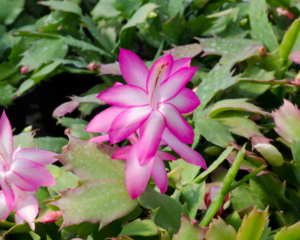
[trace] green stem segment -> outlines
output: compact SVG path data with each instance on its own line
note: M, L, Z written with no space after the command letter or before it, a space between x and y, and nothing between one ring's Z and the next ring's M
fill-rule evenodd
M223 188L219 191L209 207L208 208L199 224L202 228L203 227L207 226L213 217L214 217L218 210L221 206L227 194L231 189L232 184L234 180L242 162L244 158L245 150L245 144L242 149L241 149L236 157L234 162L232 166L229 170L223 182Z

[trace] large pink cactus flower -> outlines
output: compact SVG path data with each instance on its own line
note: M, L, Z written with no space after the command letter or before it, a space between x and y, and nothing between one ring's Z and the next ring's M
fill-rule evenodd
M138 160L136 155L136 151L138 142L138 138L135 134L131 134L128 138L132 145L123 147L119 149L113 154L111 158L114 159L126 160L125 177L126 187L129 194L132 199L135 199L142 194L146 187L149 180L152 175L154 181L160 190L162 194L167 190L168 184L168 179L166 169L163 160L177 160L177 158L166 152L158 150L153 158L145 164L141 165ZM100 142L109 141L109 134L96 137L90 140L92 142ZM163 141L159 145L166 145Z
M4 111L0 120L0 184L2 191L0 194L0 209L9 209L0 213L0 221L7 218L11 211L17 206L22 206L20 216L17 212L18 217L26 220L26 217L23 215L25 207L37 201L35 197L31 196L28 200L20 191L36 192L38 190L38 186L51 186L56 184L54 177L50 173L45 166L56 161L54 157L55 153L44 150L33 148L25 148L23 149L19 146L13 151L13 137L10 123ZM15 186L15 192L9 185L9 183ZM19 194L15 194L16 190Z
M169 54L157 60L149 70L143 61L135 54L128 50L120 49L119 61L122 74L128 85L124 85L118 84L104 92L98 94L99 99L113 106L100 113L90 122L85 130L89 132L108 132L111 144L119 142L127 138L138 129L140 129L140 138L136 147L136 155L141 165L148 163L155 155L162 139L185 160L190 163L196 165L206 168L205 162L201 155L187 146L193 142L194 134L193 130L181 115L183 113L188 113L194 110L200 103L199 99L193 91L184 87L190 80L198 68L190 67L191 58L185 58L174 61L172 56Z

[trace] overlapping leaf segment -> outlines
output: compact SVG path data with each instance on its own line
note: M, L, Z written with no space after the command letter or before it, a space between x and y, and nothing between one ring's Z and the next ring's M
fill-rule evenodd
M2 190L0 192L0 221L5 220L12 211L15 210L15 222L19 224L26 220L33 231L35 228L33 221L37 215L39 210L39 203L37 199L33 194L37 191L39 186L48 186L55 185L56 183L54 178L45 166L56 161L54 157L55 153L44 150L33 148L27 148L21 149L21 144L13 151L13 137L10 123L4 111L0 120L0 185Z
M128 85L116 84L111 88L106 91L99 94L98 98L103 101L112 106L99 114L90 122L85 130L89 132L109 133L105 135L91 139L91 141L96 142L110 141L111 144L119 142L129 137L133 145L122 149L115 154L115 158L126 158L127 160L125 173L127 189L132 199L137 197L143 192L152 173L153 178L163 194L167 188L167 180L166 171L162 159L167 160L176 160L171 156L167 155L161 156L162 152L157 151L160 145L169 145L181 158L190 163L206 169L206 165L204 160L200 154L187 146L193 142L194 135L194 131L180 114L192 112L200 103L199 99L193 91L184 86L190 81L197 69L194 67L190 67L191 58L185 58L174 61L172 56L169 54L157 60L149 70L143 61L135 54L128 50L120 49L119 61L122 74ZM136 138L135 132L139 134L139 139Z

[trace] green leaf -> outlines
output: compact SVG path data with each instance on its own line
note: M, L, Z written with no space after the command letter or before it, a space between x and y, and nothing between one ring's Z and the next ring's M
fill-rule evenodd
M95 223L100 222L102 227L113 221L126 215L136 207L137 201L131 199L126 190L125 182L117 179L103 179L105 180L96 181L89 183L87 183L83 186L74 189L68 190L64 192L62 198L57 201L51 203L51 204L60 208L63 213L63 223L61 228L71 225L83 222L90 222Z
M243 185L239 186L230 192L230 200L233 210L237 211L244 208L248 207L253 204L255 203L249 192L249 188L248 184L241 184Z
M166 229L172 235L178 232L180 225L180 218L182 213L188 214L186 205L182 205L174 199L166 195L163 195L157 192L149 186L147 186L145 191L138 198L140 203L143 207L151 210L152 212L155 224L162 228Z
M79 181L82 180L82 179L70 172L63 172L56 180L56 185L49 187L57 193L59 193L59 191L63 191L67 189L71 189L76 187L77 186Z
M146 19L149 13L155 9L155 8L159 7L158 5L151 3L149 3L144 5L136 11L127 23L123 26L122 30L124 30L124 29L136 26L139 23L143 23Z
M207 229L205 228L199 227L197 223L196 224L192 223L190 219L184 214L182 214L181 222L181 226L179 232L173 236L172 240L188 240L186 239L193 240L202 240L204 237L207 231Z
M259 240L260 237L262 233L263 228L267 220L268 211L268 207L265 211L257 211L255 207L252 212L248 216L244 217L241 227L238 232L236 240Z
M14 89L15 88L11 85L7 83L0 83L0 107L1 105L5 106L13 104L12 103L12 97Z
M200 118L195 121L195 128L199 131L202 136L206 138L206 140L211 142L216 145L221 147L225 147L229 145L230 143L226 140L229 140L235 142L234 138L232 137L230 133L224 125L218 121L210 118Z
M243 111L261 114L266 116L267 112L262 111L262 109L258 107L251 103L247 103L248 99L225 99L227 100L222 100L215 103L209 113L209 117L213 117L219 113L225 111L233 110L238 111Z
M163 50L163 53L166 54L171 53L172 57L173 55L174 60L177 60L181 58L192 58L201 53L202 52L202 48L200 44L194 43L192 44L191 44L180 46L174 46L174 48L167 50Z
M230 216L225 219L225 223L234 227L235 230L238 231L242 224L242 221L239 215L235 210Z
M78 40L74 38L69 35L65 37L63 37L63 41L70 46L82 49L82 51L93 51L101 54L102 55L110 57L112 56L111 54L103 50L102 49L91 44L81 40Z
M86 129L86 124L72 124L70 127L70 134L75 137L79 138L83 140L89 140L90 138L90 136L88 132L84 131L85 127Z
M285 197L285 183L282 183L274 177L269 173L261 175L257 176L250 180L250 184L249 191L251 196L254 200L260 210L265 210L269 205L270 211L282 211L294 205Z
M205 183L203 180L203 182L199 184L193 183L187 184L187 185L183 187L182 195L181 196L182 202L186 202L188 207L189 215L192 220L194 220L198 211L199 207L203 200L205 192Z
M112 49L109 44L109 43L106 38L102 35L100 31L95 24L88 15L82 17L82 21L86 24L90 32L101 48L109 50L113 50ZM100 0L99 2L101 2Z
M85 120L80 118L75 118L77 119L67 117L63 117L58 119L58 123L67 128L68 128L73 124L83 124L87 125L89 123Z
M39 2L39 4L50 7L51 9L61 11L74 13L78 15L82 15L82 11L80 7L77 4L70 1L55 1L51 0L53 1L45 1Z
M46 204L46 203L43 201L50 197L50 194L47 188L48 187L39 187L37 192L34 195L37 199L39 202L39 207L41 208L47 205Z
M232 133L242 136L249 139L250 138L255 135L262 135L259 130L259 126L257 124L250 120L243 114L239 112L232 111L228 111L226 112L220 113L213 118L219 121L225 126L226 126L228 130Z
M111 4L111 1L109 0L100 0L102 1L98 1L98 2L92 11L93 20L96 21L98 21L102 19L113 19L117 17L120 13L120 12L115 9Z
M296 43L299 36L300 30L300 19L296 19L285 34L279 47L279 54L280 58L282 58L284 62L288 61L289 56L291 53Z
M234 65L235 63L243 61L256 53L259 48L259 46L255 44L256 45L251 46L247 46L240 49L239 51L235 52L231 52L223 56L220 60L220 64L223 65Z
M0 0L0 7L1 5L0 12L0 23L4 23L6 25L12 24L18 16L23 10L23 7L25 3L25 0Z
M206 106L211 99L220 91L225 89L237 82L237 80L238 76L232 77L232 72L230 72L232 66L221 66L217 64L207 75L202 81L199 85L197 90L196 93L199 98L201 102L200 106L196 109L194 116L195 117L197 117L197 113L203 111Z
M267 15L265 11L265 0L253 0L252 2L251 0L250 11L250 15L249 13L251 28L251 33L252 39L262 41L267 50L271 52L275 51L278 47L278 43L275 35L272 28L271 24L269 23Z
M289 227L283 227L275 236L275 240L295 240L299 239L300 231L300 222L297 222L297 223Z
M32 132L23 132L18 135L13 136L14 148L15 150L21 143L21 148L25 148L34 147L33 134Z
M213 219L209 229L206 234L205 237L206 240L236 240L236 236L237 236L235 229L230 225L226 225L226 223L221 218L217 219L219 220Z
M239 50L244 49L248 49L244 47L250 47L256 44L260 47L262 45L260 41L256 41L248 39L238 39L240 38L234 39L214 38L200 38L196 39L199 40L203 48L203 51L208 55L212 54L215 55L225 55L230 53L237 53Z
M31 230L27 222L22 223L24 224L20 224L16 225L9 229L9 231L8 231L3 234L3 238L6 240L14 240L18 239L27 240L32 240L32 238L30 234ZM42 223L35 223L35 231L33 231L43 239L47 239L46 236L46 230Z
M121 233L118 235L135 236L154 236L158 234L158 228L154 223L154 222L148 219L143 220L139 219L137 219L127 224L123 225Z
M63 229L71 233L75 233L79 235L79 237L85 238L85 237L98 230L99 228L99 224L84 222L82 222L82 223L69 226L68 226Z
M183 186L184 185L188 183L191 183L198 173L199 173L200 167L198 166L193 165L181 159L178 159L178 160L170 162L169 164L170 164L172 170L176 168L177 167L182 167L184 168L181 173L181 178Z
M300 182L300 142L298 141L293 141L292 144L292 151L294 163L293 164L293 171L298 182L299 184Z
M22 83L18 89L14 94L15 95L19 96L31 88L34 84L34 80L30 79L28 79L23 82Z
M219 156L217 160L216 160L209 166L207 170L201 173L194 181L196 183L200 182L203 179L215 170L227 157L232 151L233 149L233 147L228 147L227 149L223 151L223 153Z
M52 73L61 63L61 60L58 60L46 66L34 73L31 77L31 79L35 80L35 84L36 83L40 81L45 78L48 74Z
M115 9L119 11L123 17L128 19L134 11L138 9L142 3L140 0L129 0L125 1L121 0L115 0L112 5Z
M69 135L69 143L67 147L65 152L57 157L66 167L66 171L72 171L76 175L88 181L92 181L112 178L117 179L124 180L125 162L120 160L112 160L111 157L117 148L117 147L112 148L108 146L101 143L96 143L84 141Z
M176 16L170 19L165 23L162 24L162 30L166 37L166 39L169 43L177 45L180 45L180 43L182 32L184 29L186 25L186 23L183 16L180 16L178 13Z
M34 138L34 142L35 144L38 148L54 152L58 153L62 153L62 147L68 144L68 140L64 138L48 137L40 137L38 138Z
M32 47L23 53L23 57L21 61L18 65L27 66L28 66L29 71L33 69L37 68L43 63L48 63L56 59L61 59L65 57L68 51L68 47L64 42L62 39L57 39L43 38L33 43Z

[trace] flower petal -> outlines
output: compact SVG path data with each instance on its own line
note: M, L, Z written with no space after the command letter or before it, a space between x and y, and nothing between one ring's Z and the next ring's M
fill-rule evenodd
M10 212L10 211L6 203L5 197L3 191L0 190L0 210L1 208L0 215L0 222L4 220L9 216Z
M182 142L184 143L191 144L193 143L194 136L194 132L192 128L181 115L177 109L171 104L162 104L159 109L159 110L164 116L166 120L166 126L171 132L173 134Z
M7 163L10 163L12 159L13 147L13 138L11 125L4 110L0 119L0 153L2 153L4 158Z
M105 134L105 135L98 136L93 138L88 141L91 142L102 142L100 143L105 142L109 141L109 134Z
M151 68L147 80L147 86L148 100L149 104L154 108L152 109L157 109L157 105L159 98L160 87L161 83L164 79L168 78L171 72L173 65L173 57L169 54L165 56L156 61Z
M38 163L42 165L48 165L58 160L53 156L58 155L54 152L51 152L46 150L33 148L26 148L22 149L16 153L16 158L27 159Z
M195 67L190 67L192 68L183 68L179 70L169 77L169 79L163 82L160 87L160 91L159 102L163 102L171 99L177 95L181 91L194 75L196 71L199 68Z
M22 146L21 142L18 147L13 151L12 156L12 162L13 160L14 159L16 158L16 154L21 150L21 144Z
M54 117L60 117L64 116L68 113L70 113L74 111L79 105L80 102L78 101L70 101L66 102L57 107L54 111L53 114Z
M158 150L156 154L158 156L162 159L165 160L174 161L172 160L177 160L177 158L170 154L166 152Z
M133 134L131 134L128 138L129 142L132 144L136 144L138 142L138 138L134 132Z
M128 50L120 48L119 61L121 72L125 80L128 84L129 85L133 85L141 88L145 90L146 90L146 82L149 71L148 68L144 62L134 53Z
M160 112L154 110L149 117L145 123L141 126L140 131L140 138L137 144L137 155L140 164L144 164L150 161L155 155L159 146L165 126L165 120L163 116Z
M11 171L7 171L5 175L5 178L7 182L14 184L23 191L37 191L38 189L37 185L35 184L30 183L25 180L13 172Z
M187 67L189 68L190 67L191 59L192 58L183 58L179 59L175 61L174 62L172 70L170 75L174 74L176 72L182 68Z
M141 88L135 86L123 85L118 85L120 86L115 86L110 88L105 91L101 92L97 97L97 98L106 103L112 105L120 107L132 107L143 106L148 105L148 100L146 92Z
M16 213L18 217L26 221L32 230L33 232L35 229L35 225L33 222L38 214L39 208L39 203L36 197L32 195L29 195L26 199L18 203L16 207Z
M153 161L149 161L149 162L143 165L140 165L136 155L136 151L137 145L132 145L129 152L126 163L125 173L125 177L126 187L129 194L132 199L135 199L142 194L142 193L145 189L152 173Z
M111 126L109 130L110 143L113 144L121 141L125 139L135 132L147 119L151 113L152 109L150 106L144 106L146 107L141 107L129 108L124 111L116 117Z
M111 125L114 120L120 113L126 109L127 108L124 108L112 106L96 115L89 123L85 129L85 131L90 132L95 132L104 133L109 131Z
M11 212L13 209L13 205L15 201L15 196L13 191L10 187L5 180L4 176L4 172L0 172L0 185L1 187L5 198L6 204Z
M166 191L168 187L168 178L165 166L163 161L160 157L156 155L154 159L153 167L152 172L152 176L154 181L160 190L162 195L163 194L166 192Z
M168 103L172 104L178 109L181 114L184 114L189 113L193 111L200 105L200 101L197 95L191 89L185 88L181 91L180 91L178 95L171 99L163 103Z
M121 148L120 148L115 151L111 158L112 159L121 159L119 160L127 159L131 146L126 146Z
M185 144L181 142L166 128L165 128L162 139L170 146L171 150L172 149L184 160L189 163L195 165L200 166L206 170L207 169L206 164L202 156L197 152L189 147Z
M34 184L38 186L51 186L56 184L55 180L51 173L42 165L33 161L32 161L25 159L15 159L12 164L11 167L11 171L28 182Z

